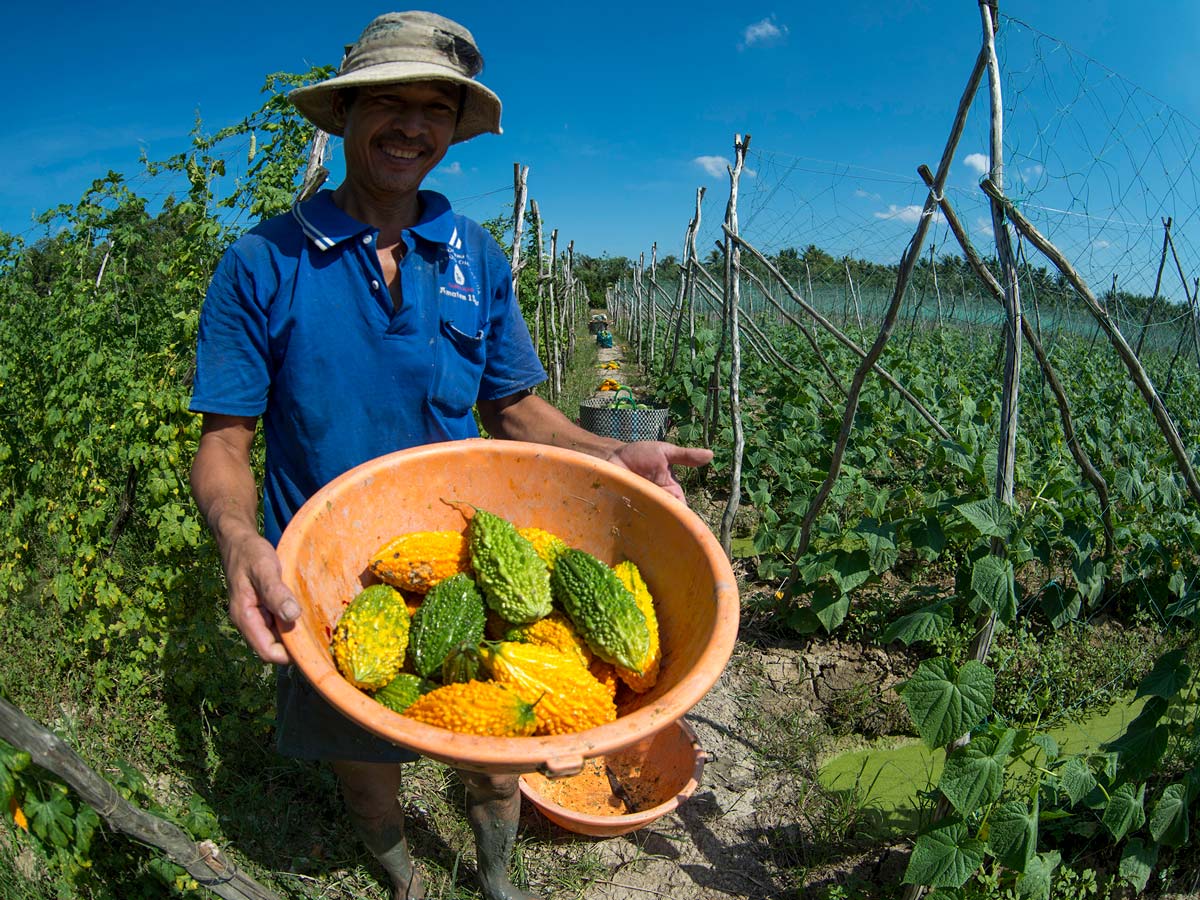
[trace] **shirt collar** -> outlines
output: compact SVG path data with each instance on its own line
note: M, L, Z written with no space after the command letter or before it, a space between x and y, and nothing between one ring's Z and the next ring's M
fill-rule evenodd
M321 250L327 250L342 242L368 232L377 232L374 227L359 221L341 210L333 200L333 192L325 188L308 200L293 205L291 212L306 236ZM441 244L454 243L461 248L461 237L457 233L455 219L449 200L440 193L424 190L419 192L422 212L419 220L410 230L425 240Z

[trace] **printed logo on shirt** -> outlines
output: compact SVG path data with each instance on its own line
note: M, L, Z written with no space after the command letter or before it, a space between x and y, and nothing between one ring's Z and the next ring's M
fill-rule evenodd
M444 283L439 285L439 294L450 299L470 303L478 307L479 302L468 256L463 250L463 242L455 227L447 246L449 266L447 267L454 283Z

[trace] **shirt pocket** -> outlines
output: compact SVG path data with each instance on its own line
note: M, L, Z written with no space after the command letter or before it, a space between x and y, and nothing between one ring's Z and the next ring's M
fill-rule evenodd
M461 331L450 321L442 320L435 348L435 366L430 395L430 403L447 416L457 418L469 414L477 399L485 361L484 331L480 330L474 336Z

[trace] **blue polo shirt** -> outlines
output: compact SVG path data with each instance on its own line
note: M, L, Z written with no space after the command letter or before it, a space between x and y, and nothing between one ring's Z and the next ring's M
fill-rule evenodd
M261 223L233 244L217 266L201 311L191 411L263 418L266 452L263 492L264 534L273 544L304 501L333 478L371 458L417 445L479 436L472 411L475 401L498 399L537 385L546 378L511 288L511 270L505 254L482 227L453 211L444 195L422 190L420 221L401 235L406 251L398 269L403 300L396 310L374 248L378 230L349 216L334 204L331 191L322 191L285 214Z

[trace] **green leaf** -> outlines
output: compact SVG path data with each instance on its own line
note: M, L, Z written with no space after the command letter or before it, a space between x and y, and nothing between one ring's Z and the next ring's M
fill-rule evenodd
M1070 757L1058 772L1059 786L1067 795L1072 806L1078 803L1092 791L1096 785L1095 779L1085 759L1078 757Z
M1084 599L1091 603L1095 602L1102 596L1107 567L1103 562L1093 560L1090 556L1072 561L1072 568L1080 593Z
M1166 750L1169 738L1169 726L1158 723L1168 708L1167 701L1159 697L1151 697L1145 704L1137 717L1128 725L1125 733L1115 740L1102 746L1106 750L1114 751L1118 754L1120 771L1124 777L1132 779L1145 778L1154 771Z
M1061 862L1061 855L1056 851L1035 855L1027 866L1024 872L1017 880L1016 887L1017 896L1023 900L1049 900L1052 883L1052 874Z
M991 852L1004 866L1018 872L1026 871L1036 854L1038 831L1038 805L1036 799L1032 811L1021 801L1008 801L997 806L990 814L988 824L988 845Z
M1132 838L1126 844L1122 851L1119 867L1119 876L1132 886L1138 894L1142 893L1145 889L1158 857L1159 849L1157 844L1145 845L1140 838Z
M991 710L994 691L994 674L982 663L970 659L956 672L951 662L943 657L922 661L914 674L901 688L902 698L922 739L932 748L943 746L967 732L982 721Z
M984 856L984 846L982 842L968 836L968 831L964 823L957 819L947 819L936 824L927 832L919 836L903 878L903 883L928 885L934 887L958 887L964 884L982 864Z
M1156 696L1169 700L1187 685L1191 675L1191 669L1184 660L1185 649L1177 649L1168 652L1159 657L1151 671L1143 678L1138 687L1136 696Z
M950 602L946 599L942 599L898 618L881 634L880 641L884 644L899 640L907 646L919 641L931 641L945 633L953 623L953 612Z
M1172 847L1181 847L1187 842L1189 834L1188 787L1184 782L1178 782L1167 786L1156 803L1149 819L1150 833L1157 843Z
M1078 591L1065 588L1057 582L1047 586L1041 595L1040 602L1041 609L1050 621L1053 628L1057 630L1078 619L1082 611L1082 599Z
M64 848L70 845L73 831L74 808L64 789L57 785L51 785L51 797L45 801L33 793L25 795L23 806L31 830L42 840L55 846Z
M870 560L866 551L858 550L851 552L838 552L831 576L843 594L849 593L867 581L871 574Z
M848 595L837 592L827 586L822 585L814 594L811 605L812 611L827 633L831 633L844 622L850 606L850 599Z
M989 497L984 500L960 505L957 510L982 536L1007 539L1011 536L1013 521L1011 509L1003 504L994 497Z
M1017 607L1014 579L1013 565L1010 560L990 555L977 559L972 568L971 585L972 595L971 606L977 613L986 610L995 612L1002 623L1008 624L1015 618Z
M1058 759L1060 753L1060 749L1057 741L1052 735L1044 733L1033 734L1031 739L1031 743L1040 748L1044 755L1044 760L1046 764L1051 763Z
M1127 782L1118 787L1111 795L1102 817L1102 822L1113 836L1114 841L1119 841L1128 833L1133 832L1140 828L1145 822L1144 802L1145 784L1139 785L1136 791L1133 784Z
M7 804L15 789L15 775L29 766L31 759L28 753L13 747L0 739L0 806L7 808Z
M1004 766L1016 732L1008 729L998 741L990 735L979 735L965 746L951 753L947 759L938 786L957 811L965 817L998 798L1003 784Z

